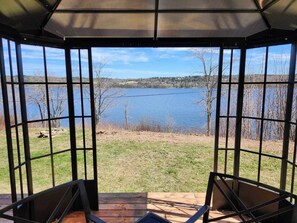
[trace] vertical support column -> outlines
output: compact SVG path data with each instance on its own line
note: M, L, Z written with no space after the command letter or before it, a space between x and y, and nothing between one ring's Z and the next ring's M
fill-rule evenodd
M221 90L222 75L223 69L223 49L224 48L220 47L219 64L218 76L217 87L217 91L216 110L216 115L215 134L215 142L214 161L214 172L217 172L218 170L218 156L219 138L220 120L220 114Z
M12 201L13 202L17 201L16 190L16 186L14 168L13 151L12 138L10 124L9 104L7 91L6 76L4 63L4 59L3 48L2 40L0 37L0 73L2 92L3 101L3 105L5 120L5 124L6 140L7 144L8 162L9 166L10 182L11 191Z
M99 206L98 208L98 179L97 160L97 155L96 138L96 134L95 109L94 89L93 70L92 55L91 48L88 48L88 59L89 73L90 91L91 113L92 121L91 125L92 131L92 140L93 158L93 162L94 182L95 186L93 189L97 196L95 200L92 204L92 208L95 210L98 210Z
M241 138L242 118L243 99L244 87L245 64L246 58L246 49L247 48L243 47L241 48L240 63L239 75L238 92L237 103L236 120L235 141L234 165L234 176L239 177L240 157Z
M21 46L20 44L16 44L16 55L18 72L19 84L20 103L21 107L22 123L23 135L24 151L26 163L27 186L28 188L28 195L32 195L33 193L32 171L31 166L30 147L29 140L28 125L27 114L26 103L25 88L23 70L22 61Z
M283 145L282 158L281 174L280 181L280 189L285 190L286 188L287 172L287 168L288 162L287 164L289 149L290 125L291 116L292 112L292 105L293 101L294 85L295 74L296 62L296 44L292 44L291 47L290 63L289 72L289 76L286 106L285 124L284 129Z
M67 79L67 85L68 101L69 121L70 141L71 151L71 155L72 175L72 180L76 180L78 179L77 170L77 163L76 142L75 124L74 111L74 107L73 88L72 77L71 60L71 56L70 49L66 47L65 52L66 71Z

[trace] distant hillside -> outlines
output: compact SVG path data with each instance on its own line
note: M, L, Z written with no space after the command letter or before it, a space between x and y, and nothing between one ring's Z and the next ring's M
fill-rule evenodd
M116 88L196 88L205 87L206 83L206 78L203 76L184 76L182 77L160 77L142 78L122 79L106 78L102 78L106 84L107 82L109 86ZM264 82L264 75L245 75L245 82ZM288 81L288 75L267 75L267 79L273 82L284 81ZM25 75L24 78L25 82L45 82L44 76L35 76ZM57 83L66 82L66 77L48 77L48 82L59 82ZM233 75L230 82L238 82L238 75ZM229 77L224 75L222 78L222 82L229 82ZM73 82L80 82L79 77L73 77ZM83 81L88 81L87 78L83 78ZM17 77L14 77L14 80L17 81ZM95 77L94 82L98 81ZM214 75L213 78L217 78Z
M125 79L115 79L111 80L113 81L112 87L122 88L189 88L202 87L205 81L205 79L201 76L186 76L184 77L157 77L147 78Z

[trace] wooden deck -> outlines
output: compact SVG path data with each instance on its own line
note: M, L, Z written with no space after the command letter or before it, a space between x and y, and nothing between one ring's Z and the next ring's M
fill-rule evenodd
M204 203L205 197L205 193L153 193L107 193L99 194L99 211L92 212L97 216L108 223L133 223L138 219L143 216L149 211L153 212L165 218L174 223L179 223L184 222L198 210ZM77 223L84 222L83 215L81 212L75 212L70 214L64 222L67 223ZM223 213L216 211L211 211L210 216L213 217L221 216ZM227 219L229 220L219 221L223 223L232 222L241 222L236 219ZM201 220L196 222L202 222Z
M149 211L153 212L169 220L174 223L181 223L186 221L191 216L204 204L205 194L203 193L151 193L99 193L99 211L92 212L96 215L108 223L133 223L138 219L143 216ZM64 221L64 223L81 223L85 222L83 212L73 212L68 215ZM11 200L9 195L0 195L0 209L10 204ZM209 216L214 217L223 215L224 213L216 211L211 211ZM232 219L221 221L221 223L234 222L241 222L237 219ZM0 218L0 223L10 221L1 220ZM196 222L202 222L201 220Z

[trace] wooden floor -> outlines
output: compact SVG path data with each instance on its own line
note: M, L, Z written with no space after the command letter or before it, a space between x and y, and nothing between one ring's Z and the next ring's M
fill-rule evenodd
M101 193L99 196L99 211L94 212L92 213L108 223L133 223L138 219L143 216L149 211L153 212L165 218L174 223L184 222L191 216L204 204L205 194L203 193ZM67 223L77 223L84 222L84 217L82 212L74 212L67 216L64 222ZM224 213L216 211L210 211L210 217L215 217L223 215ZM231 222L241 222L237 219L228 219L220 222L224 223ZM200 220L196 222L202 222Z

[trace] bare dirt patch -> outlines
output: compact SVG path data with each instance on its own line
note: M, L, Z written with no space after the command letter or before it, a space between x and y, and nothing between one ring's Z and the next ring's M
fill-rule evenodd
M162 142L178 144L193 143L200 143L202 142L206 144L214 144L214 136L209 136L194 134L171 133L161 132L138 131L134 131L117 128L101 128L97 130L97 140L110 141L118 140L121 141L125 141L148 142Z

